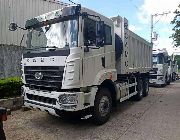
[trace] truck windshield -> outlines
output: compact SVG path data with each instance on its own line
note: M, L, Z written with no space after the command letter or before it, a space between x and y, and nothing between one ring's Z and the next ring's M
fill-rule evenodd
M159 55L153 55L153 64L163 64L164 62L164 56L161 54L157 54Z
M157 64L158 62L158 57L157 56L153 56L153 64Z
M63 21L58 23L52 24L47 25L42 27L32 28L29 30L28 37L28 44L30 45L27 45L29 49L30 47L31 49L36 48L46 48L50 47L61 48L66 48L77 47L78 33L78 24L77 19L73 19L71 20Z

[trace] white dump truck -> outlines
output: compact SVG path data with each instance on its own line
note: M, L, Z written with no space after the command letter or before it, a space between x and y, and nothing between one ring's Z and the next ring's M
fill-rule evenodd
M166 50L167 49L161 49L163 50L158 49L157 50L153 50L153 68L150 72L150 81L149 79L150 85L161 86L167 86L165 85L170 84L170 72L171 70L169 69L170 71L168 72L168 54Z
M36 108L54 115L60 116L66 113L85 112L89 115L91 115L96 124L102 124L108 121L113 106L116 106L116 102L122 102L132 97L137 100L141 100L143 96L147 96L149 89L149 72L152 66L152 46L151 44L128 29L128 20L119 16L110 19L96 12L78 5L72 5L34 18L27 21L25 27L28 31L27 49L22 58L22 77L24 85L22 89L24 100L24 105L28 107ZM12 23L10 28L18 27L16 24Z

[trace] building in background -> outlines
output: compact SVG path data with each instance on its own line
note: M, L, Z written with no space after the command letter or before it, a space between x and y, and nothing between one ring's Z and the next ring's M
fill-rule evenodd
M10 23L13 22L17 23L20 27L24 27L27 19L30 19L37 16L54 10L61 9L65 4L56 0L0 0L0 79L3 78L15 76L20 76L21 74L21 68L20 64L22 51L23 51L23 47L26 46L26 31L19 29L14 32L9 31L8 28ZM23 34L25 34L25 37L22 42L21 47L20 45Z

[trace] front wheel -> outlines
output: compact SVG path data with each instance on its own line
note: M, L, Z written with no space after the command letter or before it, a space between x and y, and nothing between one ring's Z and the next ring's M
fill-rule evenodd
M94 104L93 116L93 120L95 124L100 125L104 124L105 123L109 120L111 111L112 109L112 100L110 91L106 88L101 88L97 93Z
M167 85L170 85L171 80L171 76L169 76L169 79L167 81Z
M165 76L165 80L164 85L163 83L161 87L166 87L167 85L168 80L167 79L167 75Z

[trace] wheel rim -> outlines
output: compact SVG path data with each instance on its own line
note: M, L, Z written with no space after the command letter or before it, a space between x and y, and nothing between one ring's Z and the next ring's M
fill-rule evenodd
M143 96L143 87L141 82L140 86L139 95L142 96Z
M101 116L105 116L109 113L110 107L110 102L108 97L107 96L103 96L100 101L99 108L99 112Z

